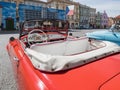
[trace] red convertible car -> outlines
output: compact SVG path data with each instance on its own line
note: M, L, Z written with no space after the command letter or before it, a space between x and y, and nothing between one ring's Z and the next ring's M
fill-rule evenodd
M9 43L7 45L7 49L10 59L12 63L15 74L15 77L18 84L18 90L120 90L120 46L114 43L107 41L105 41L90 39L86 37L82 37L78 38L68 35L68 25L66 21L61 21L57 20L53 21L31 20L32 21L27 21L21 24L20 27L20 34L19 38L10 37Z

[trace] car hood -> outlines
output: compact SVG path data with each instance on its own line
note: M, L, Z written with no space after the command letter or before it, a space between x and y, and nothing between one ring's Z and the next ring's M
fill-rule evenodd
M62 71L54 73L49 73L41 72L37 70L36 72L40 78L42 78L43 81L50 90L81 90L79 89L84 90L98 90L106 81L110 79L112 80L113 75L114 77L119 71L120 73L120 59L119 61L120 54L115 55L111 56L110 56L94 62L88 64L83 66L66 71ZM115 79L113 78L114 79L113 82L114 84L111 86L115 85L113 86L118 87L120 88L119 82L120 84L120 77L119 79ZM115 89L102 89L105 90L117 90ZM108 85L109 87L109 84Z
M86 36L90 38L101 39L105 39L105 35L107 34L107 35L112 33L110 32L106 30L107 31L98 31L87 33L86 32Z
M109 31L105 30L107 31L98 31L90 33L87 33L86 35L87 37L96 39L100 40L104 40L113 42L118 44L119 46L120 44L120 32L115 32Z

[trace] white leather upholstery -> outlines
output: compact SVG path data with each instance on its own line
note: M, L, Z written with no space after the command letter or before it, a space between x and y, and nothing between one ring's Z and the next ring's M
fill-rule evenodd
M70 69L87 63L98 59L104 57L105 57L114 53L120 52L120 46L117 45L117 44L110 42L106 41L102 41L102 42L98 44L103 45L101 44L105 43L105 46L97 49L94 49L90 51L84 53L68 56L66 56L62 55L64 50L64 44L65 44L64 42L55 44L53 44L46 46L48 45L44 46L46 45L40 46L36 46L36 49L35 46L30 49L28 48L26 48L26 52L30 58L31 61L35 67L36 68L40 70L50 72L54 72L62 70ZM68 46L68 49L71 49L67 54L69 53L70 54L74 54L71 52L74 52L74 48L73 50L70 48ZM72 44L76 44L79 46L79 45L81 45L82 44L77 44L79 42L72 42ZM80 46L81 47L83 47L83 49L87 48L87 46L83 45L84 46ZM56 49L59 47L61 47L60 49ZM76 54L77 50L76 48L75 52ZM58 55L54 54L57 53ZM51 50L51 51L48 50L52 49ZM54 53L52 52L53 50L54 52ZM78 48L80 48L78 47L76 47ZM45 49L45 53L44 51ZM41 50L38 50L39 49ZM78 50L79 52L79 49Z
M72 40L65 41L63 42L51 43L43 45L40 44L31 46L31 50L32 49L39 52L46 54L55 55L68 55L80 53L85 51L88 50L89 46L88 48L89 45L88 38L82 38L84 39Z

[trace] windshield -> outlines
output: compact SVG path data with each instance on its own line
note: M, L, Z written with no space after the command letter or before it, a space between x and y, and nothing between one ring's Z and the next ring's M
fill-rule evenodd
M114 30L115 24L114 24L110 27L110 31Z
M45 32L59 32L60 33L64 31L64 33L67 33L68 31L68 22L63 20L29 20L31 21L26 21L22 23L20 31L20 36L28 34L28 33L34 29L39 29Z
M110 29L110 31L113 31L120 32L120 24L113 24Z
M24 25L25 30L28 30L30 28L34 28L35 26L35 22L28 22L24 24Z

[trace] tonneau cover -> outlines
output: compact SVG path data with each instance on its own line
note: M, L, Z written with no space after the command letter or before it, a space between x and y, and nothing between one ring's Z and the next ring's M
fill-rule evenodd
M106 46L99 49L98 49L91 51L75 55L67 56L58 55L54 55L44 54L36 51L29 48L26 48L26 52L28 55L31 61L35 68L36 68L42 71L50 72L54 72L62 70L65 70L77 67L85 64L99 59L107 56L112 54L120 52L120 46L117 45L117 44L110 42L106 41L102 41L106 44Z

